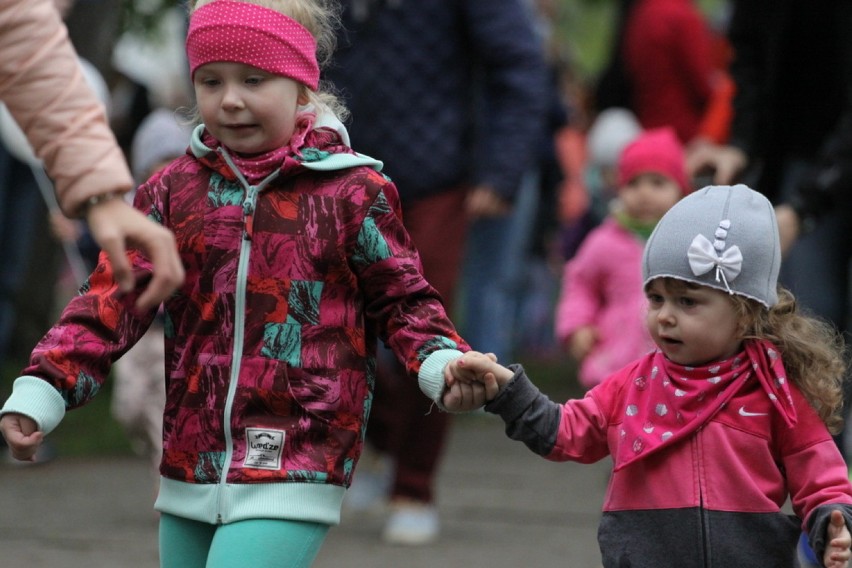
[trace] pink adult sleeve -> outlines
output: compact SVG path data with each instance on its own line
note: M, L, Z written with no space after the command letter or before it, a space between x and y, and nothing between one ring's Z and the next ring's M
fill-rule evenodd
M67 30L51 0L0 0L0 97L25 133L37 156L43 160L46 170L54 182L59 203L66 215L77 216L81 213L81 206L91 196L117 191L128 191L132 186L132 179L124 157L108 124L105 109L84 79L77 55L68 37Z

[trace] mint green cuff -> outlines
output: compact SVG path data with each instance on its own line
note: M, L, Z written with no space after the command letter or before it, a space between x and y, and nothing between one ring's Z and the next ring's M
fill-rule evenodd
M441 400L446 389L444 374L444 369L447 363L460 357L464 354L460 351L455 349L443 349L432 352L422 364L418 376L419 385L422 392L428 397L435 402L440 409L446 411Z
M66 407L63 398L54 386L42 379L31 376L22 376L15 380L12 393L0 411L0 416L10 413L18 413L29 417L37 423L40 431L47 434L56 428L64 416Z

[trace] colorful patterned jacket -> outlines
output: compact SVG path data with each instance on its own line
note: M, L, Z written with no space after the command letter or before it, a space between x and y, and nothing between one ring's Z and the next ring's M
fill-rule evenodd
M198 127L189 152L139 188L134 204L174 232L187 275L185 284L165 303L167 400L165 408L161 490L156 507L161 511L206 522L225 523L248 518L286 518L336 524L341 503L360 453L372 397L377 339L385 341L420 381L421 387L434 401L441 397L444 364L468 348L448 319L438 295L421 274L419 258L402 223L396 186L379 172L382 163L352 151L332 129L312 130L299 157L288 156L279 170L252 186L236 170L225 150L205 147ZM85 404L99 392L113 362L142 336L157 312L139 313L132 306L136 295L120 296L104 254L81 294L70 302L59 320L38 345L2 412L17 412L33 417L45 433L53 429L68 409ZM140 282L150 271L150 262L135 250L131 255Z

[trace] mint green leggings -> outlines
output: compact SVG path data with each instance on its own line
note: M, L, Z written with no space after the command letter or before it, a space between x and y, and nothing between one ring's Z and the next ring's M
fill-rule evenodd
M327 534L329 526L324 524L274 519L253 519L221 525L214 525L162 513L159 526L160 568L310 568Z

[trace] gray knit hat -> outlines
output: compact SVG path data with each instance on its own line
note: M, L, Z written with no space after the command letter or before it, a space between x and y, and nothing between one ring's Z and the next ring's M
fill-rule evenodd
M777 222L773 207L765 196L743 185L729 186L710 186L686 196L667 212L659 222L646 244L643 259L643 281L645 286L654 278L669 277L710 287L751 298L769 307L777 304L777 281L781 260Z

